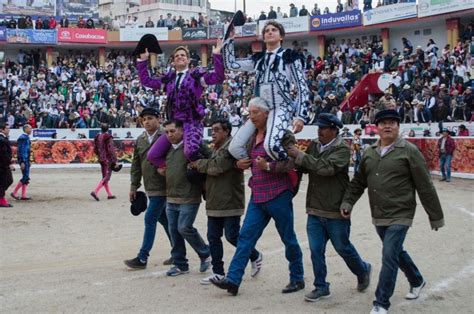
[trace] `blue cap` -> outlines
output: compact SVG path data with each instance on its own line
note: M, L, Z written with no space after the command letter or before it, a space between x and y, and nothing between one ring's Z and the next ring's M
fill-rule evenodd
M319 127L341 128L343 127L343 123L338 119L336 115L328 113L321 113L318 117L316 124Z

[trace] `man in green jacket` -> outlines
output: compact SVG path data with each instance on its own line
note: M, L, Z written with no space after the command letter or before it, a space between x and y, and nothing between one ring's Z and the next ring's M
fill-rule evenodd
M382 266L371 313L387 313L390 304L389 300L394 291L398 268L402 269L408 280L411 288L405 299L412 300L418 298L422 289L426 283L417 267L407 252L403 250L403 243L409 228L412 224L416 207L416 191L429 217L431 228L436 230L444 225L444 218L439 199L430 177L425 160L417 147L399 136L399 129L400 117L395 110L382 110L376 114L375 119L380 140L365 150L360 166L360 171L355 174L345 194L341 207L341 215L348 219L353 206L361 196L367 187L371 210L372 220L377 232L383 243L382 258Z
M186 254L185 240L188 242L201 259L200 272L205 272L209 267L211 263L211 257L209 247L204 241L197 230L193 225L201 202L202 185L198 182L191 182L188 178L188 161L184 153L183 136L183 123L177 119L164 124L167 137L172 146L169 151L166 158L166 169L160 168L161 173L164 170L166 176L167 198L166 212L168 219L168 226L172 241L172 249L171 253L174 265L167 273L168 276L177 276L183 274L189 273L189 266ZM201 154L206 157L208 152L203 151L204 147L201 145Z
M326 280L327 271L325 259L326 243L330 240L336 251L344 260L346 264L358 280L357 289L362 292L369 286L371 265L363 261L349 239L351 220L344 219L340 213L340 206L346 189L349 184L348 170L350 159L350 148L339 134L339 129L343 127L342 123L335 115L327 113L321 113L317 119L318 133L318 140L312 142L305 153L292 146L288 150L289 155L295 159L295 164L304 172L309 173L309 180L306 201L306 210L308 215L307 226L307 231L313 267L315 289L304 297L306 301L313 302L330 296L330 285Z
M224 231L226 240L236 248L239 235L240 227L240 218L244 214L245 202L245 192L243 171L234 166L236 161L227 150L231 140L232 124L227 120L216 120L211 126L213 148L212 155L207 159L201 159L194 162L191 165L200 172L207 174L206 183L206 209L208 217L208 229L207 236L212 259L213 274L201 280L200 283L204 285L211 284L210 278L214 278L219 281L225 277L223 258L223 244L221 240ZM259 273L262 265L262 255L254 248L251 253L250 257L251 265L251 276L254 277Z
M149 203L144 217L145 225L144 235L141 249L138 254L134 259L126 260L123 262L129 267L135 269L142 269L146 268L149 253L153 246L156 232L157 220L163 226L169 240L168 223L166 212L166 179L162 176L158 174L155 168L146 158L148 151L162 133L159 120L159 113L156 109L148 107L143 110L140 115L145 131L137 138L134 151L130 174L131 174L130 199L131 203L136 197L136 192L140 188L142 176L144 185L145 191L149 199ZM169 265L173 262L171 258L164 261L164 265Z

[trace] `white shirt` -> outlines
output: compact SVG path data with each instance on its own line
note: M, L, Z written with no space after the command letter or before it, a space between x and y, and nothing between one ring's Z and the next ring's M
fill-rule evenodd
M380 154L382 158L385 154L386 154L392 150L395 143L395 142L389 145L384 147L380 146Z
M158 131L158 128L154 133L150 135L147 131L147 134L146 132L148 141L150 144L152 143L154 138Z
M328 143L324 145L321 142L320 151L321 153L329 148L329 147L337 138L337 137L335 138L331 141Z
M179 148L183 143L183 141L182 141L177 144L172 144L173 149L175 149L175 150Z
M189 69L187 67L185 70L181 71L177 71L176 75L175 84L178 83L178 86L179 88L181 84ZM177 76L181 73L182 73L181 77ZM180 78L180 81L178 82L178 78Z

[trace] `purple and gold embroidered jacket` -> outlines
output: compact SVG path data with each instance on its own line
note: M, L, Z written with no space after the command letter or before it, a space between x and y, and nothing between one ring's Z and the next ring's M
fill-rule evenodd
M141 84L146 87L154 89L161 89L163 86L167 96L166 114L168 119L175 119L185 122L200 121L205 115L204 107L201 102L201 97L205 88L209 85L221 84L225 80L223 61L221 54L213 54L214 71L209 71L200 67L193 69L189 69L182 80L178 90L175 89L176 71L170 71L162 76L154 77L150 77L148 71L148 61L137 62L137 66Z

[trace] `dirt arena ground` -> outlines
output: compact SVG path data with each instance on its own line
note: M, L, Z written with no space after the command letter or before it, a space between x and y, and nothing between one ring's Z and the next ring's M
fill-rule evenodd
M367 195L363 196L356 206L352 224L352 241L362 256L373 264L372 284L364 294L355 290L356 279L330 245L327 252L328 280L331 284L332 298L314 303L304 302L304 294L312 290L313 277L306 233L306 217L304 207L305 193L301 191L295 199L295 227L304 255L306 290L284 296L279 292L288 282L288 268L280 240L271 222L257 245L264 255L263 269L257 278L252 279L247 272L237 297L228 296L226 292L211 286L201 286L198 281L208 274L199 273L199 259L188 245L191 270L189 274L171 278L165 276L167 268L161 262L168 257L170 248L162 229L158 229L156 242L146 270L130 271L123 264L124 259L134 258L140 246L143 233L143 214L137 217L130 215L128 201L129 175L128 168L112 176L111 189L119 198L107 201L102 190L100 203L95 201L88 195L99 179L99 169L54 170L32 169L30 193L33 200L29 202L14 201L15 208L2 208L0 227L0 308L2 313L73 312L202 312L221 313L225 312L298 313L308 312L331 313L366 313L370 311L380 267L381 245L370 219ZM437 232L430 230L426 212L419 206L414 225L407 236L406 247L428 282L420 300L408 302L403 298L409 288L403 273L399 275L391 309L391 313L474 313L474 235L474 181L454 179L451 184L440 183L435 176L435 183L444 209L446 226ZM204 237L206 233L206 218L202 206L195 225ZM227 265L234 252L233 248L225 244L225 261ZM19 172L15 171L15 184L19 178ZM303 181L302 191L306 190L307 181Z

